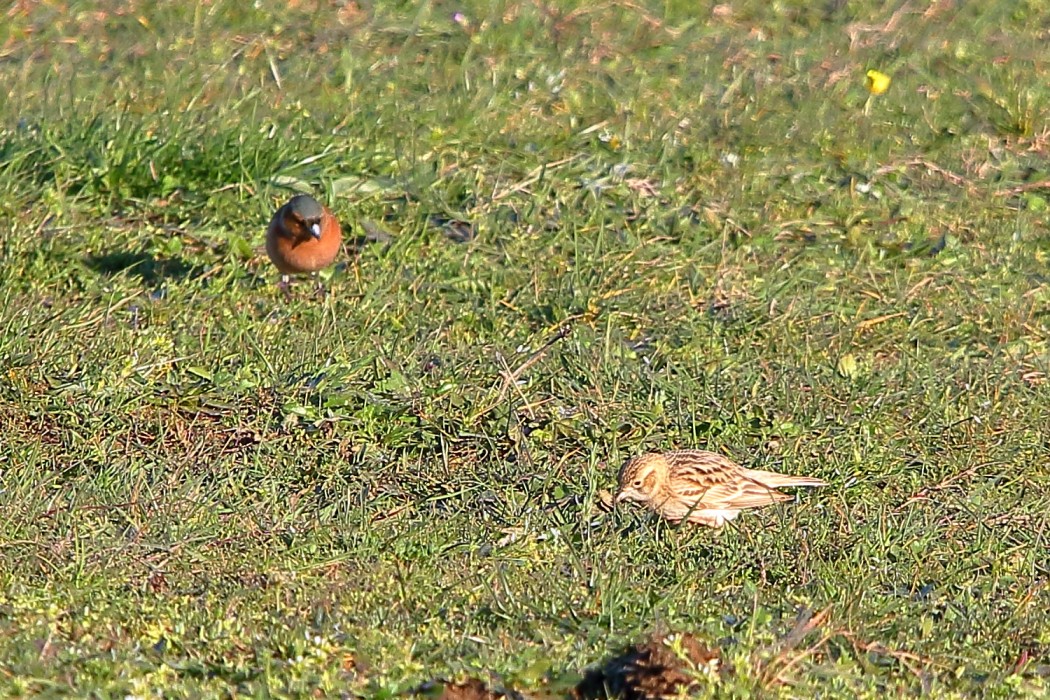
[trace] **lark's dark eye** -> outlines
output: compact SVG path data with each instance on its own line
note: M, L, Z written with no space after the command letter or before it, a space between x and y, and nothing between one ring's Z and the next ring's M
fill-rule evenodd
M638 479L634 481L633 486L634 488L638 488L642 487L643 483L642 479Z

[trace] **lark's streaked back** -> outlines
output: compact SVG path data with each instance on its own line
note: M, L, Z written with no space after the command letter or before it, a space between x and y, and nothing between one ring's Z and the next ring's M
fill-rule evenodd
M827 485L824 481L811 477L785 475L772 472L745 468L719 454L703 450L686 449L635 456L622 466L619 476L619 490L615 502L633 501L645 505L673 522L687 521L717 527L736 517L742 509L762 507L793 498L775 489L782 487Z

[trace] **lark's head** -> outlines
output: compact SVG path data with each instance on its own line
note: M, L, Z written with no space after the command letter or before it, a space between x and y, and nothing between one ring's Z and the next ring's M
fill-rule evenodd
M654 453L650 453L637 456L627 461L620 470L618 492L616 496L616 503L631 501L644 504L653 500L665 483L667 478L668 465L662 455Z
M320 239L322 231L322 222L324 211L322 205L309 195L296 195L284 206L284 226L287 231L297 238L311 237L315 239Z

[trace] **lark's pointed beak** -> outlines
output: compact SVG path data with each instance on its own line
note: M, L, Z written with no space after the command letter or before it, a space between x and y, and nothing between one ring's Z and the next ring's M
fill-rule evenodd
M622 491L615 495L614 502L615 504L619 504L627 500L627 492Z
M310 230L312 235L315 239L319 240L321 236L321 228L320 223L314 223L310 225Z

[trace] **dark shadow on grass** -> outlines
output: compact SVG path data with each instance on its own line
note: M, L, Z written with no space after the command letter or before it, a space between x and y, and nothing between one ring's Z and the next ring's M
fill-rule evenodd
M573 696L581 700L603 700L607 698L622 698L626 700L642 700L673 696L696 689L703 681L705 673L726 673L731 671L722 665L720 649L710 647L691 634L681 634L675 638L665 635L655 635L646 642L634 645L587 672L584 678L575 688Z
M89 256L85 261L88 267L100 274L109 276L124 272L128 272L139 276L145 284L154 285L168 279L183 279L201 274L204 268L192 265L180 258L158 260L146 253L134 251L119 251Z

